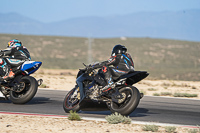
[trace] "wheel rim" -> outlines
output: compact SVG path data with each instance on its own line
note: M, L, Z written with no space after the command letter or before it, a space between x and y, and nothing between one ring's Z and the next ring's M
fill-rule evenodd
M25 88L26 84L24 82L20 82L17 86L19 87L14 91L18 93L23 91Z
M30 82L31 84L30 80L26 79L23 79L20 81L20 85L23 84L23 87L19 92L17 91L14 92L13 90L13 95L15 98L19 98L26 94L27 94L27 93L30 89L31 85Z
M126 93L121 93L121 94L123 98L119 99L118 100L119 105L120 104L124 102L125 101L127 96L126 97Z
M118 99L118 103L114 102L112 102L113 104L113 108L118 109L124 108L129 102L133 94L132 93L130 88L126 88L126 89L119 93L121 93L123 97L122 99Z
M72 98L72 96L74 92L75 91L71 91L68 95L65 102L65 107L69 109L71 109L75 107L79 104L79 99L77 98Z

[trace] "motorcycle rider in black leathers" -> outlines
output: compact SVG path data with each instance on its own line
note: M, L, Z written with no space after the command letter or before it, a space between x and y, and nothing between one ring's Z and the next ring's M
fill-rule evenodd
M93 69L100 68L102 68L102 70L105 76L105 80L107 81L107 85L102 88L102 94L106 93L108 91L112 88L114 88L114 86L112 86L114 82L113 81L113 76L118 77L131 71L134 71L134 64L130 55L131 54L125 53L127 52L127 48L124 46L119 44L115 46L114 47L112 51L111 57L106 61L96 64L92 66ZM111 65L113 65L113 67L108 67Z
M15 73L14 72L16 67L17 67L23 63L28 60L31 60L30 54L26 47L22 46L22 44L19 40L15 39L10 41L9 40L7 47L9 48L2 50L0 50L0 57L4 57L2 58L0 58L0 81L8 80L14 78ZM13 69L10 68L12 67Z

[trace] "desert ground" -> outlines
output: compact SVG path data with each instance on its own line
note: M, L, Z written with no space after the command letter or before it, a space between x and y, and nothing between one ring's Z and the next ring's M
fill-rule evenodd
M61 118L52 117L34 116L29 116L9 114L0 114L0 132L5 133L28 133L26 132L33 133L61 133L59 132L68 133L130 133L134 132L137 133L146 132L150 131L143 131L144 125L130 124L109 124L105 121L93 121L89 120L73 121L68 120L67 117ZM159 80L151 80L148 78L134 85L145 95L156 96L163 96L174 97L174 94L177 93L195 94L198 96L192 97L183 97L186 98L191 98L200 99L200 82L188 81ZM76 76L78 70L58 70L42 69L37 72L38 73L31 75L38 79L42 78L44 81L39 89L45 89L64 90L68 91L73 88L75 84ZM176 127L176 132L183 133L188 132L194 130L200 131L197 127L193 128L185 127ZM164 126L158 128L158 132L166 132Z
M150 131L143 131L143 127L146 125L128 124L108 124L107 122L103 121L95 121L87 120L75 121L71 121L66 118L43 117L39 116L32 116L12 115L0 115L0 132L3 133L145 133L152 132ZM176 127L176 132L181 133L187 133L188 131L199 130L197 127L193 128L185 127ZM166 126L159 126L158 130L157 132L161 133L159 132L165 133L166 131L165 130Z

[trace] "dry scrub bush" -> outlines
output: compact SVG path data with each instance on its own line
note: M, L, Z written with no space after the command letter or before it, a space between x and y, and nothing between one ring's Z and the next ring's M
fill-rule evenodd
M76 111L73 112L71 109L70 114L68 117L69 120L76 121L80 121L81 120L80 116L76 113Z
M142 131L148 131L157 132L158 130L158 126L154 125L144 125L142 129L144 130Z
M109 124L119 124L117 123L130 124L131 123L131 119L129 117L123 116L120 114L116 112L115 113L108 116L107 115L105 119L108 121Z
M172 126L167 126L166 128L165 126L165 131L168 133L175 133L176 131L176 127Z

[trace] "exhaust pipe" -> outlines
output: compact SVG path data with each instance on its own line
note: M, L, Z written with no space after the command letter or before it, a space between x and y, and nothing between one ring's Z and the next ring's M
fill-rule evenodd
M42 78L41 80L40 78L38 81L37 79L38 85L39 87L43 82Z

